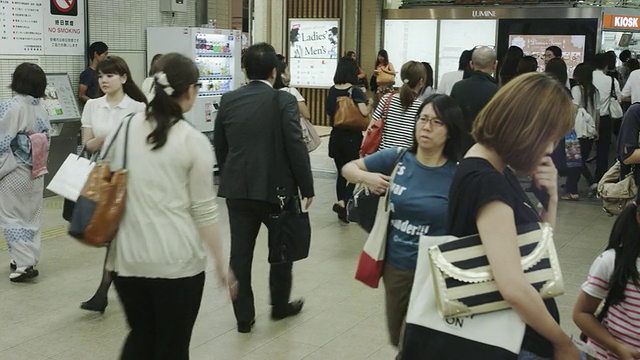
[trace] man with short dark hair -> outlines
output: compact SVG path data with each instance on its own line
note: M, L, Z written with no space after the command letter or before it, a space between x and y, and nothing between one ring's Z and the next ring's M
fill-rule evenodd
M108 46L103 42L93 42L89 47L88 52L90 63L90 65L81 73L79 81L78 97L82 106L90 99L101 97L101 92L98 80L98 75L96 71L97 65L108 56Z
M493 76L497 65L497 55L494 49L485 46L474 49L471 61L471 66L473 70L470 77L457 82L452 88L450 96L457 100L461 107L465 117L465 124L464 129L467 134L463 140L463 154L475 143L470 135L472 128L472 124L477 115L489 102L498 90L498 85L496 80Z
M230 266L238 281L237 297L233 302L238 332L249 333L255 321L254 299L251 284L251 270L256 240L261 224L269 225L269 216L280 212L278 196L284 192L286 196L300 195L306 199L305 208L310 208L314 194L314 189L309 157L300 126L297 100L293 95L275 90L273 86L277 73L276 69L278 62L274 48L266 43L254 44L246 50L244 60L245 70L250 82L241 88L223 95L215 122L214 147L221 173L219 196L225 198L228 207L231 238ZM270 270L270 284L272 311L271 319L278 320L299 314L303 306L303 300L289 301L292 282L292 262L272 264ZM276 139L278 128L281 133L281 144ZM281 158L285 163L275 163ZM284 188L277 191L276 186Z

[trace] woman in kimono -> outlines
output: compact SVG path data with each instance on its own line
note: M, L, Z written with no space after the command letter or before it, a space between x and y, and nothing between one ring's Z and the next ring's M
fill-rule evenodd
M40 100L44 96L47 83L45 73L37 64L23 63L16 68L12 77L11 89L16 95L11 99L0 103L0 226L3 230L12 259L10 266L12 270L9 278L13 282L22 282L39 276L36 266L40 256L41 216L43 200L44 177L48 155L50 123Z

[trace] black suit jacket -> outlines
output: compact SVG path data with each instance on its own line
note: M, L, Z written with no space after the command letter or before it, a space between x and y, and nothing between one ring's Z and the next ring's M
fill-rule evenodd
M313 180L308 152L304 142L300 124L297 100L290 94L278 91L262 82L254 81L222 96L214 128L214 146L218 164L221 169L221 180L218 192L218 196L229 199L246 199L278 203L276 187L283 186L287 195L298 195L298 188L303 198L314 197ZM280 121L282 130L282 143L277 145L275 138L276 121ZM278 165L275 159L284 159L284 164Z
M451 97L458 101L465 117L464 125L464 129L466 133L463 137L463 154L474 144L473 138L469 135L472 129L473 122L481 110L487 105L498 90L498 85L495 79L491 76L485 73L478 71L474 71L469 78L464 79L454 84L451 93Z

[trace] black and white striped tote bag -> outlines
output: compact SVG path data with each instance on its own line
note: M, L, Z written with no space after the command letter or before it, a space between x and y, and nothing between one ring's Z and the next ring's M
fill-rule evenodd
M510 307L500 295L479 235L472 235L429 248L429 256L436 296L438 312L442 318L465 316L496 311ZM563 279L553 239L553 230L548 223L532 223L517 227L522 268L528 281L545 299L564 294Z

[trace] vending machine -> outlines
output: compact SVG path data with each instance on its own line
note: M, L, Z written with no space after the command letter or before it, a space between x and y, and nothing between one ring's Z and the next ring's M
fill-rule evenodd
M149 64L155 54L164 54L174 52L180 53L194 60L200 74L199 83L201 84L200 91L193 108L189 113L185 114L185 119L212 139L215 119L222 94L240 87L242 80L241 58L242 40L242 33L238 30L227 30L211 28L191 28L163 27L163 28L147 28L147 56Z

